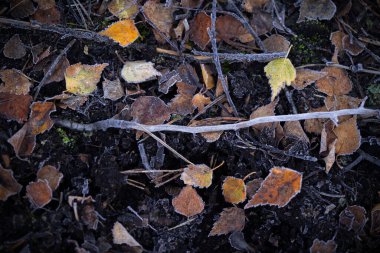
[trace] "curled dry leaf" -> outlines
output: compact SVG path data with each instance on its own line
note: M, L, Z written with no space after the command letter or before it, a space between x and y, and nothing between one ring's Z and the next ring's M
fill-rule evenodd
M191 41L192 41L203 50L204 50L210 41L210 38L208 34L207 29L211 28L211 19L209 15L208 15L204 12L200 12L200 13L196 15L193 21L191 22L190 26L189 37Z
M332 61L336 63L338 63L338 56L342 53L343 49L342 38L346 35L344 32L340 31L335 31L330 34L330 40L332 44L333 44L335 48L334 49L334 54L332 58Z
M16 156L27 156L31 155L33 151L36 144L36 135L32 134L30 129L27 123L20 129L20 130L15 133L12 137L8 139L8 144L9 142L12 146L15 152Z
M120 79L116 78L116 79L112 81L107 79L105 79L102 83L104 95L104 98L109 99L113 101L115 101L124 96L125 94L125 92L121 84Z
M289 59L287 58L280 58L273 60L266 65L264 69L266 75L269 80L269 82L272 92L271 100L273 101L275 98L283 88L286 85L291 85L291 83L295 80L296 76L296 70Z
M54 103L50 102L34 102L31 107L31 113L30 118L28 122L28 126L31 130L31 133L35 135L43 133L48 130L52 127L54 123L50 117L50 114L56 110L55 105Z
M325 163L325 172L328 174L332 167L335 162L336 150L336 144L337 140L335 139L333 142L328 145L328 152L327 156L323 158L323 159Z
M353 38L352 41L349 35L345 35L342 39L342 45L343 49L350 53L351 55L356 56L363 52L364 50L364 48L358 44L357 40Z
M46 180L48 184L53 191L57 189L63 177L63 174L55 167L50 165L46 165L38 170L37 175L37 179L40 180Z
M310 143L309 139L305 133L299 121L286 121L283 128L285 137L290 138L296 139L308 144Z
M291 83L292 87L293 87L298 90L302 90L303 89L320 79L326 76L328 74L325 72L317 71L309 69L303 68L299 69L296 69L296 76L295 80Z
M245 11L252 13L255 9L260 9L265 7L265 5L271 0L243 0L242 5Z
M169 7L165 7L165 5L158 2L154 0L149 0L144 4L143 9L144 13L149 20L156 26L158 30L164 34L165 36L170 38L170 35L173 24L173 15L174 9ZM154 30L154 34L157 41L161 43L165 43L164 37L163 39L160 34L155 31Z
M27 120L29 112L29 108L32 100L32 97L29 95L16 95L8 93L4 93L0 92L0 116L10 120L15 120L20 123L21 123Z
M112 229L113 243L116 244L126 244L131 247L136 247L138 248L137 252L142 252L142 247L130 234L127 230L121 223L117 222L116 221Z
M179 71L174 70L172 71L165 71L161 77L159 79L159 86L158 90L163 93L166 94L168 94L170 88L178 82L179 82L182 80L178 72Z
M17 182L13 175L13 171L8 169L4 169L0 164L0 200L2 201L6 201L9 197L14 195L20 192L22 188L22 185Z
M298 19L297 22L298 23L302 22L306 20L328 20L332 19L336 11L336 6L332 0L303 0L301 4L300 10L300 14Z
M181 191L178 196L177 196L172 200L172 204L176 212L183 215L187 217L190 217L198 214L202 212L204 209L205 204L201 197L198 194L195 189L190 186L185 186Z
M176 84L177 88L177 92L178 94L170 101L169 105L171 113L173 113L185 116L186 115L193 113L194 109L192 104L192 100L195 92L196 91L196 87L183 82L179 82Z
M250 23L252 27L256 32L259 36L267 33L271 31L273 27L273 24L272 15L261 9L254 8L252 12L252 18L250 22Z
M374 236L379 236L380 234L380 204L378 204L374 206L371 211L371 224L370 233Z
M36 12L31 16L31 19L38 21L39 23L46 24L57 24L61 23L61 14L57 7L55 5L54 7L47 9L41 9L39 6Z
M3 53L5 57L12 59L20 59L26 55L26 51L25 46L21 40L18 34L14 34L4 46Z
M203 188L207 188L211 185L213 176L213 172L207 165L203 164L192 165L190 164L185 168L181 175L181 179L186 185L190 185L196 187Z
M109 37L109 38L118 43L121 47L125 47L129 45L135 41L140 35L138 30L135 25L133 20L121 20L114 23L113 23L104 30L98 33L101 35Z
M29 80L27 76L26 76L20 71L16 69L3 69L5 70L0 70L0 77L4 83L4 85L0 85L0 92L3 93L8 93L16 95L25 95L29 94L30 87L32 84Z
M314 239L313 244L310 249L310 253L335 253L337 248L337 244L333 240L323 241L318 239Z
M335 135L337 136L336 151L336 155L347 155L351 154L357 150L360 146L361 142L361 137L360 132L358 129L356 120L356 116L355 116L339 124L334 130Z
M36 10L33 4L32 0L11 0L10 3L10 13L12 17L17 18L24 18L29 16L33 14L35 11Z
M200 63L201 69L203 80L207 90L214 88L215 84L215 81L212 75L212 72L210 66L211 65L201 64Z
M121 77L126 81L129 83L139 83L149 81L154 79L158 76L161 76L162 74L154 68L154 64L152 62L140 61L128 61L130 62L125 62L125 63L121 71Z
M237 231L241 231L244 229L246 216L243 209L236 207L233 207L229 208L224 208L220 215L219 219L215 222L209 236L220 235L226 234Z
M197 108L199 112L203 111L205 105L207 105L211 103L211 99L210 98L205 96L201 93L198 93L193 97L192 101L192 105Z
M348 76L347 72L343 69L335 67L326 67L321 71L327 73L327 75L316 82L316 86L318 90L328 95L329 96L340 95L344 95L350 92L352 88L352 84Z
M340 226L348 231L352 230L357 234L361 232L364 227L364 226L367 221L366 215L366 211L363 207L355 205L351 206L349 206L344 209L340 214L339 216L339 220Z
M37 208L41 208L48 204L52 199L52 190L46 180L40 180L40 178L37 182L33 182L29 183L26 187L26 195L33 206Z
M295 197L301 190L302 178L302 174L299 172L288 168L282 167L275 167L270 170L270 174L265 178L261 186L257 192L250 201L246 204L245 209L262 205L271 205L279 207L283 207L287 205L291 199Z
M243 179L236 178L234 177L228 176L224 181L222 186L223 194L225 201L229 203L236 204L243 202L246 200L246 187Z
M78 63L66 68L65 74L66 86L67 91L77 95L87 95L91 93L96 90L97 86L96 86L99 81L101 77L102 71L109 65L106 63L93 65L89 65Z
M246 43L254 41L253 37L247 30L241 22L232 16L230 15L226 15L222 16L219 16L216 21L215 26L215 27L217 34L217 39L225 41L227 43L231 44L231 40L238 39L241 43Z
M135 0L113 0L108 4L108 8L109 12L120 19L131 19L135 17L135 16L138 12L138 7Z
M133 120L139 123L153 125L157 124L161 124L170 118L170 112L169 108L160 98L153 96L143 96L136 99L131 106L131 115L133 118Z
M264 40L263 42L265 49L269 52L287 52L289 48L290 44L290 43L286 38L282 36L277 34L274 34Z

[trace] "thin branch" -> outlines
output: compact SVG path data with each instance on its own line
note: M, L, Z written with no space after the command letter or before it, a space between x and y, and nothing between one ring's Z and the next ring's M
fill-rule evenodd
M62 119L54 119L55 124L74 130L81 131L88 131L105 130L109 128L128 129L132 129L142 131L156 132L161 131L190 133L193 134L199 133L234 130L234 131L245 128L248 128L261 123L280 122L313 119L319 118L336 119L341 116L350 115L380 116L380 110L368 109L361 106L361 107L353 109L347 109L325 112L316 112L286 115L280 115L260 117L238 123L221 125L201 126L194 126L168 125L164 124L158 125L144 125L136 122L123 120L109 119L87 124L79 123Z
M376 70L366 69L365 70L361 64L360 64L348 66L343 65L331 62L327 62L324 64L308 64L296 67L296 69L311 67L319 67L328 66L340 68L351 71L355 73L361 73L359 72L366 73L380 75L380 71Z
M228 102L232 109L235 116L238 117L238 114L235 106L230 95L227 83L225 78L223 74L219 58L217 45L216 40L216 32L215 28L216 18L216 4L217 4L216 0L213 0L212 4L211 25L211 31L208 27L208 34L210 38L212 46L214 62L216 68L218 73L218 78L221 80L222 86Z
M250 62L254 61L263 62L268 62L275 59L279 58L283 58L286 56L286 52L278 52L274 53L267 53L253 54L223 53L218 53L220 61L225 62ZM193 54L198 56L211 57L213 56L213 53L205 52L194 50L193 49Z

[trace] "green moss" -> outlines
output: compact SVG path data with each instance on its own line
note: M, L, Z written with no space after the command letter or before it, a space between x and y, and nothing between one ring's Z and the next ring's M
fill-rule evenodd
M368 94L370 99L369 100L370 105L374 105L379 106L380 104L380 84L372 84L367 88Z
M65 130L61 128L57 128L58 135L59 135L63 144L63 145L67 146L71 148L74 147L77 141L75 137L71 137L67 134Z

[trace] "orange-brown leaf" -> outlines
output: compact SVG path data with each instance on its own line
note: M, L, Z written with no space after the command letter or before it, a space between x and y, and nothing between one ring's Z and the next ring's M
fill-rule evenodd
M112 24L104 30L98 33L105 36L106 36L110 38L119 44L120 46L125 47L129 45L135 41L140 35L138 30L135 25L133 20L121 20Z
M37 175L37 179L46 180L53 191L57 189L63 177L63 174L55 167L50 165L46 165L38 170Z
M33 182L29 183L26 187L26 195L33 206L37 208L41 208L46 205L51 201L52 197L52 190L46 180L38 180L37 182Z
M56 110L54 103L50 102L34 102L31 107L31 114L29 122L28 120L28 125L31 129L31 133L35 135L43 133L48 130L52 127L54 123L50 117L50 114Z
M353 117L339 124L334 130L335 135L337 136L336 149L336 155L347 155L351 154L357 150L360 146L361 142L361 136L357 126L356 117Z
M295 81L291 84L295 89L300 90L301 90L320 79L326 76L328 74L325 72L317 71L309 69L301 68L303 69L296 69L296 77Z
M0 93L0 116L10 120L15 120L20 123L21 123L27 120L29 112L29 108L32 100L32 97L29 95L16 95L8 93Z
M351 81L348 76L347 72L343 69L335 67L326 67L321 71L327 73L327 75L316 82L316 86L318 90L328 95L329 96L335 96L344 95L350 92L352 88L352 84Z
M246 187L244 181L241 179L229 176L224 180L222 188L223 190L223 194L225 201L229 203L236 204L243 202L246 200Z
M0 85L0 92L4 93L8 93L16 95L25 95L29 94L30 87L32 84L29 80L21 71L14 69L3 69L5 70L0 70L0 78L4 81L4 85Z
M198 214L202 212L204 209L205 204L201 197L198 194L195 189L190 186L185 186L181 191L178 196L177 196L172 200L172 204L176 212L188 217L190 217Z
M205 96L201 93L197 93L193 98L192 101L192 105L197 108L199 112L203 111L204 107L212 102L210 98Z
M191 40L203 50L204 50L210 41L210 38L207 31L208 28L211 28L211 19L209 15L208 15L204 12L200 12L200 13L196 15L193 21L191 22L189 34Z
M224 208L219 218L214 224L209 236L220 235L226 234L237 231L241 231L244 229L246 216L243 209L236 207L231 207L229 208Z
M160 98L153 96L142 96L134 101L131 107L131 115L135 121L139 123L153 125L157 124L161 124L170 118L170 112L169 108Z
M16 194L21 191L22 187L16 180L13 175L13 171L8 169L4 169L0 164L0 199L1 201L5 201L11 196Z

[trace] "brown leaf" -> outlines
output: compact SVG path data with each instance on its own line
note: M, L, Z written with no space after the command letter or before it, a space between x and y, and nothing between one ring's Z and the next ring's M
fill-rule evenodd
M264 40L263 42L265 49L269 52L284 52L288 51L290 44L290 43L286 38L282 36L277 34L274 34Z
M246 183L247 194L248 198L252 198L253 196L257 191L260 187L263 181L263 179L261 178L256 178Z
M53 191L57 189L63 177L63 174L59 172L59 170L55 167L50 165L46 165L38 170L37 175L37 179L40 180L46 180L52 190Z
M380 234L380 204L377 204L372 208L371 213L371 226L370 231L371 235L375 236L379 236Z
M106 79L102 82L104 95L104 98L109 99L113 101L115 101L124 96L125 94L125 92L121 84L120 79L117 78L113 81Z
M162 75L159 79L159 86L158 90L163 93L166 94L168 94L170 88L174 85L182 80L178 72L179 71L174 70L172 71L164 70Z
M16 180L13 175L13 171L9 169L4 169L0 164L0 200L2 201L6 201L9 197L14 195L20 192L22 188L22 184L21 186Z
M170 35L173 24L173 15L174 9L167 7L166 8L164 4L161 4L158 2L154 0L149 0L143 5L143 10L148 19L165 35L170 39ZM161 36L160 34L155 32L154 34L157 41L161 43L165 43L165 41Z
M345 33L341 31L336 31L330 34L330 39L331 43L335 46L334 50L334 54L332 58L332 61L336 63L338 63L338 56L342 53L343 49L343 47L342 40L345 35Z
M250 22L250 23L252 27L256 32L259 36L267 33L271 31L273 27L273 22L271 14L261 9L254 8L252 12L252 18Z
M362 100L360 99L345 95L341 95L343 96L333 96L331 97L329 96L325 98L325 102L326 108L330 111L346 109L349 109L358 108ZM347 116L342 116L338 117L339 122L343 122L352 117L351 115L345 115Z
M152 125L159 124L163 123L170 118L170 112L169 108L160 98L153 96L143 96L136 99L131 106L131 115L133 118L133 120L139 123Z
M140 248L136 251L138 252L143 252L142 247L135 239L136 238L132 237L125 227L120 223L116 221L112 229L113 244L126 244L131 247L135 247ZM134 252L136 252L135 251L131 251Z
M355 116L341 123L334 129L334 133L335 133L337 137L336 150L336 154L339 155L347 155L351 154L357 150L360 146L361 142L361 136L357 126L356 117L357 116Z
M187 217L190 217L198 214L201 213L204 209L205 204L201 197L198 194L195 189L194 189L190 186L185 186L181 191L178 196L177 196L172 200L172 204L176 212L183 215Z
M303 0L301 3L299 18L298 17L297 23L304 22L302 21L309 20L328 20L332 19L336 11L336 6L333 1L329 0Z
M231 43L231 40L238 39L240 42L245 43L254 41L253 37L247 30L241 22L232 16L230 15L223 15L225 16L220 16L217 18L215 26L217 34L217 39L219 39L223 40L227 43Z
M36 135L32 134L30 129L27 123L24 126L10 138L8 139L8 143L9 143L13 146L16 156L20 157L25 156L30 156L33 151L36 144Z
M236 178L234 177L228 176L224 181L222 186L223 194L225 201L229 203L236 204L243 202L246 200L246 187L244 182L243 179Z
M220 138L224 131L218 131L214 132L210 132L200 133L203 138L205 138L208 143L211 143L216 141ZM208 118L202 120L196 121L198 120L193 120L189 126L203 126L212 125L216 125L219 123L217 119L215 118L211 118L211 120Z
M335 253L337 248L337 244L332 240L328 240L327 242L317 239L316 238L313 242L313 244L310 249L310 253Z
M211 103L211 99L210 98L205 96L201 93L197 93L193 98L192 101L192 105L198 109L198 113L199 112L203 111L204 107L205 106Z
M65 109L69 108L73 110L76 110L85 103L88 99L88 97L86 96L80 96L64 93L60 94L50 98L48 99L51 100L60 100L57 104L60 108Z
M305 133L299 121L286 121L283 128L285 137L296 139L308 144L310 143L309 139Z
M335 67L326 67L321 71L327 73L327 75L316 82L316 86L318 90L328 95L329 96L335 96L344 95L350 92L352 88L352 84L351 81L348 76L347 72L343 69Z
M323 128L323 123L327 120L323 119L308 119L310 120L305 120L304 124L304 128L306 132L315 134L320 135ZM328 111L326 107L324 106L317 108L310 108L309 112L324 112Z
M43 133L48 130L52 127L54 123L50 117L50 114L56 110L54 103L50 102L34 102L31 107L31 114L30 119L27 124L30 129L31 129L31 133L35 135Z
M261 8L262 8L270 1L268 0L243 0L242 5L245 11L252 13L254 9Z
M320 149L319 153L323 155L330 150L329 146L337 139L337 137L333 131L335 126L334 127L334 123L330 120L327 120L323 125L322 131L321 132L321 136Z
M208 188L211 184L212 182L213 172L207 165L203 164L191 165L191 164L186 167L185 167L180 179L187 185L190 185L195 187L204 188Z
M300 90L301 90L320 79L326 76L328 74L325 72L317 71L309 69L303 68L299 69L296 69L296 77L295 81L291 84L295 89Z
M342 45L343 49L350 53L351 55L356 56L363 52L364 50L364 48L358 44L356 39L350 40L350 36L349 35L345 35L342 39Z
M188 8L199 8L202 4L204 0L181 0L181 6Z
M262 205L271 205L279 207L283 207L287 205L291 199L295 197L301 190L302 178L302 174L299 172L288 168L282 167L275 167L270 170L270 174L265 178L260 188L250 201L245 205L245 209Z
M24 18L29 16L34 13L36 9L35 8L32 1L30 0L11 0L10 3L10 10L9 10L12 17L17 18Z
M260 107L251 113L250 118L251 119L253 119L266 116L273 116L275 115L274 111L276 106L278 102L278 98L266 105ZM257 131L261 131L266 127L271 127L273 123L260 123L262 124L257 124L251 127ZM277 124L279 123L274 123Z
M66 57L62 57L62 58L58 63L51 75L46 82L46 84L48 84L54 82L59 82L65 79L65 73L66 69L71 65ZM45 75L47 75L46 74L50 68L50 64L48 65L46 65L43 70Z
M10 120L15 120L20 123L21 123L27 120L29 112L29 108L32 100L32 97L29 95L15 95L7 93L0 93L0 116Z
M179 82L175 85L177 86L178 94L170 101L169 105L171 113L173 113L185 116L186 115L193 113L194 109L192 104L192 100L195 92L196 91L196 87L192 85L187 84L183 82Z
M214 224L209 236L220 235L224 235L233 232L237 231L241 231L244 229L246 216L243 209L236 207L231 207L229 208L224 208L220 215L218 219Z
M20 59L26 55L26 51L25 46L21 40L18 34L14 34L4 46L3 53L5 57L12 59Z
M336 139L331 143L329 144L328 148L328 152L327 156L323 158L323 159L325 163L325 170L326 174L328 174L332 167L335 162L336 158L336 144L337 140Z
M203 50L204 50L210 41L210 38L207 31L208 28L211 28L211 19L209 15L208 15L204 12L200 12L200 13L196 15L193 21L191 22L189 34L191 42L192 41L197 45Z
M38 4L38 8L44 10L46 10L52 8L56 6L55 0L33 0Z
M29 183L26 187L26 195L28 198L31 204L36 208L41 208L48 204L52 199L52 190L46 180L40 180L40 178L37 182L33 182Z
M46 24L60 24L61 22L61 16L60 12L56 6L53 7L48 9L41 9L39 6L36 12L31 16L31 19L38 21L39 23Z
M21 71L14 69L3 69L5 70L0 70L0 78L4 81L4 85L0 85L0 92L3 93L8 93L16 95L25 95L29 94L30 87L32 84L29 80Z
M339 216L339 220L340 226L347 230L348 231L352 230L357 234L358 234L362 231L367 220L366 215L366 211L363 207L355 205L351 206L349 206L344 209L340 214Z

